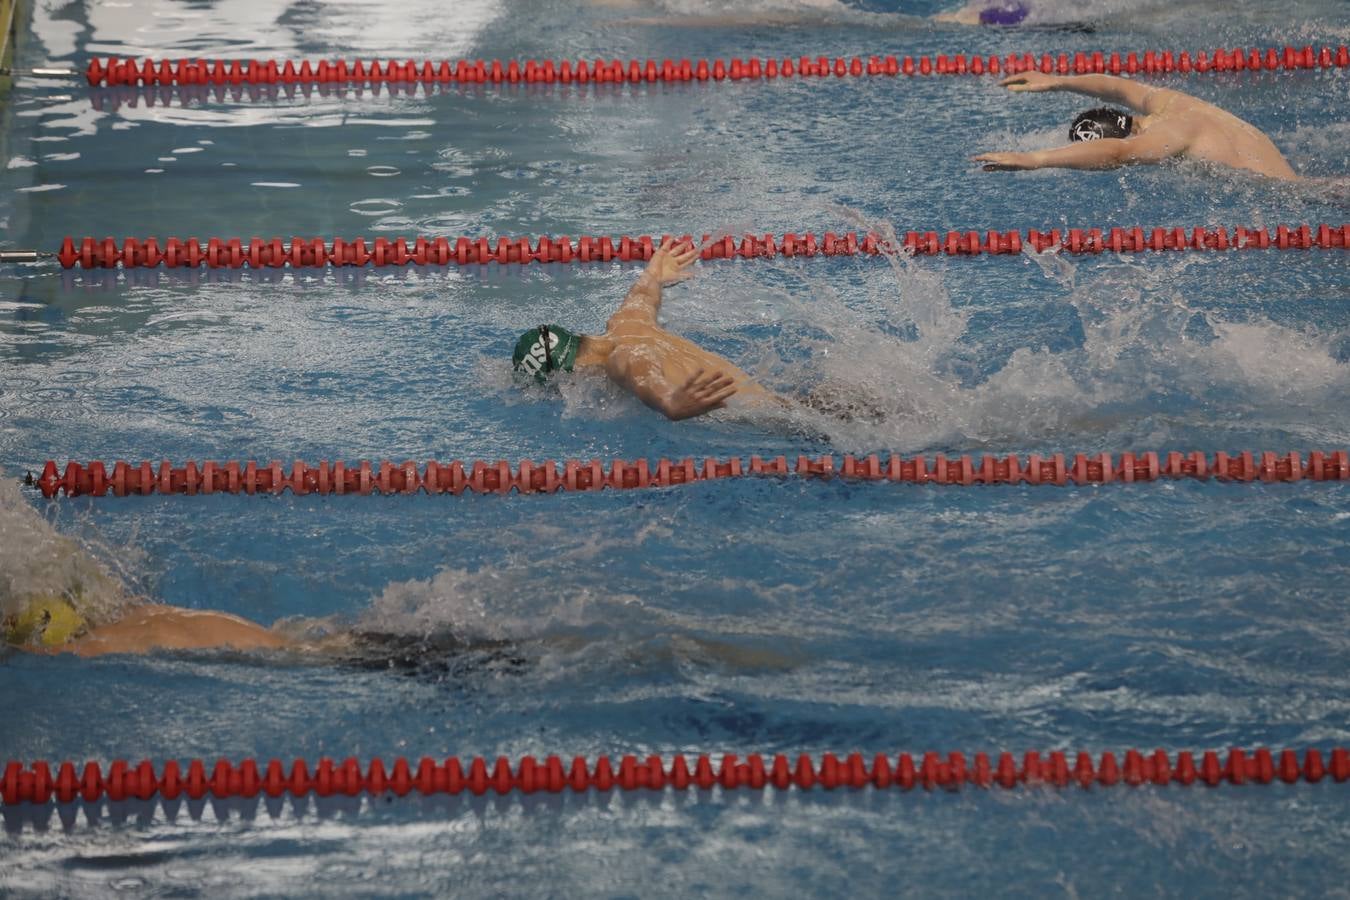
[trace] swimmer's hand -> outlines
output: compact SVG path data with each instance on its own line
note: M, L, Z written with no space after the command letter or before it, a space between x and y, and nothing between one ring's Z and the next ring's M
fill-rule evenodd
M701 415L725 407L725 401L738 392L733 379L720 372L705 373L704 369L699 369L681 386L672 391L667 403L663 405L663 410L669 419L676 421Z
M1034 169L1041 167L1032 153L1014 152L989 152L972 157L974 161L983 163L983 171L1012 171Z
M1030 71L1006 77L999 84L1012 92L1042 92L1059 90L1063 84L1060 76L1034 71Z
M694 273L686 270L699 258L699 249L690 242L676 243L674 238L667 237L653 254L645 270L657 278L664 287L690 278Z

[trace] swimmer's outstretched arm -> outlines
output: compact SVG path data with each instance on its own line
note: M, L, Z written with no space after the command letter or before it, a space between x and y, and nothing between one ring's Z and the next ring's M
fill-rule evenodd
M1135 111L1147 114L1154 111L1154 107L1167 97L1178 92L1156 87L1146 87L1126 78L1107 75L1062 76L1038 72L1026 72L1004 78L999 84L1014 92L1032 92L1067 91L1129 106Z
M630 290L614 316L639 316L654 324L662 302L662 287L682 281L692 276L687 270L699 256L699 250L691 244L677 245L672 238L667 238L654 253L640 277Z
M85 657L113 654L143 654L156 650L199 650L230 649L241 651L293 649L294 642L267 628L237 616L213 611L193 610L157 604L145 604L130 608L119 621L91 629L85 636L48 652L69 652Z
M984 171L1010 171L1046 168L1065 168L1085 170L1109 169L1126 165L1159 163L1166 159L1181 155L1185 152L1185 145L1162 130L1152 130L1142 134L1123 139L1103 139L1073 143L1065 146L1048 150L1025 152L994 152L977 155L972 159L983 164Z

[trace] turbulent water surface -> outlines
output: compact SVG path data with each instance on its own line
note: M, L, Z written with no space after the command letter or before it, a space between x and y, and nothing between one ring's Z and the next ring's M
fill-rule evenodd
M420 668L386 671L297 657L211 653L83 660L9 652L0 657L0 759L507 755L1172 748L1346 743L1350 492L1344 485L1175 482L1093 488L950 488L758 479L655 491L533 497L228 497L40 501L15 481L52 459L549 459L770 454L1340 449L1350 433L1350 265L1340 251L713 262L666 295L664 321L788 395L830 392L870 411L847 422L804 411L769 421L736 411L671 424L597 377L520 387L507 360L517 334L543 320L598 330L636 275L633 265L231 272L64 272L53 262L0 273L0 608L63 593L103 621L136 599L230 612L304 637L352 628L429 640ZM1052 147L1085 101L1065 94L1008 95L990 78L844 79L650 86L519 86L260 94L122 90L17 82L1 108L0 237L7 246L54 248L64 235L339 236L697 233L1344 222L1350 154L1346 72L1175 75L1161 81L1222 105L1266 131L1307 181L1292 187L1190 164L1101 172L984 173L968 158L983 150ZM721 793L4 810L0 894L592 895L789 894L1286 896L1334 893L1348 877L1343 788L1321 786L1078 791ZM736 5L691 0L586 8L553 0L404 2L39 2L22 31L18 63L82 65L92 56L597 58L1171 49L1347 42L1345 4L1039 2L1022 31L932 24L937 2L766 0Z

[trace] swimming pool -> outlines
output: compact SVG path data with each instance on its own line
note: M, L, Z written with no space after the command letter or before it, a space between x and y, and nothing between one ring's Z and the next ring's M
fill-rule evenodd
M163 602L236 613L262 622L333 617L403 634L450 633L512 645L510 660L475 653L418 676L216 654L82 660L10 654L0 660L0 759L91 759L701 753L1329 746L1347 741L1345 586L1350 494L1344 484L1250 485L1186 481L1094 488L970 488L758 480L645 491L527 497L163 497L45 502L1 496L8 566L41 536L11 512L18 501L105 549L133 591ZM814 438L723 418L670 424L596 379L575 378L554 391L514 386L506 356L518 332L543 320L596 329L636 275L634 265L246 272L62 272L55 264L0 270L0 465L11 479L49 459L580 459L764 454L1338 449L1350 430L1350 269L1342 252L712 262L666 299L666 322L785 390L828 380L881 396L891 413L883 423L829 424ZM1009 97L989 79L827 80L715 85L459 88L418 95L206 100L26 84L9 94L0 203L6 245L54 248L64 235L451 235L819 231L871 226L984 229L1116 224L1231 225L1345 221L1345 199L1326 187L1291 188L1189 168L983 174L967 158L980 150L1051 145L1081 104L1067 97ZM6 811L0 886L9 893L563 894L1307 894L1331 892L1346 878L1343 786L1196 789L637 794L285 804L274 812L106 810L98 827ZM1341 4L1093 5L1093 32L929 29L873 3L790 28L616 25L631 13L538 3L368 5L157 2L34 10L19 62L83 64L90 55L630 57L971 52L1346 43L1350 23ZM1217 74L1166 79L1265 128L1302 174L1350 172L1345 72ZM1080 6L1047 4L1045 25L1076 20Z

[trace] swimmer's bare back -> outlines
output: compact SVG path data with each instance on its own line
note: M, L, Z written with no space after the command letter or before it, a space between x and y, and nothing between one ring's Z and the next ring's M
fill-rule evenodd
M226 649L240 651L292 649L296 646L291 640L246 619L220 612L191 610L165 605L146 604L133 607L117 622L93 628L75 640L44 652L59 653L69 652L86 658L111 654L143 654L158 650L193 650Z
M1134 133L1127 137L1084 141L1044 151L983 153L974 158L988 171L1022 170L1044 168L1107 169L1125 165L1157 163L1173 158L1197 159L1282 180L1295 180L1299 177L1268 136L1254 126L1223 109L1179 91L1141 85L1129 79L1106 75L1058 76L1034 71L1006 77L1000 84L1014 92L1068 91L1126 105L1142 116L1136 120Z

